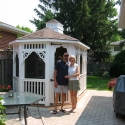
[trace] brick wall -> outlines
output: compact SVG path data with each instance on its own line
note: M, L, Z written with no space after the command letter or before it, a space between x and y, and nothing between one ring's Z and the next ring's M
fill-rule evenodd
M8 48L9 44L9 42L10 42L16 39L17 37L17 35L15 34L4 31L0 31L0 36L2 36L2 38L0 38L0 49L5 50Z

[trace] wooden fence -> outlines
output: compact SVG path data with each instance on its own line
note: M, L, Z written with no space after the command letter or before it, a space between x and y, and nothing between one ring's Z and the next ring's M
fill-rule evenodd
M0 51L0 85L6 85L4 84L8 85L8 84L12 86L13 87L12 85L13 81L13 61L12 57L13 53L12 51Z
M92 73L99 72L102 74L104 71L109 71L111 63L112 62L89 62L87 65L87 72L88 74L92 72Z

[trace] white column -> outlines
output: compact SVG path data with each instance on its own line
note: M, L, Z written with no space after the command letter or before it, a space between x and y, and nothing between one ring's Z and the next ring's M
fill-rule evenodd
M82 74L86 73L85 72L85 62L84 53L82 53Z
M23 59L22 48L22 44L20 44L19 47L19 76L18 89L19 92L23 92L24 91L22 85L22 79L21 79L23 74L22 70L23 68L23 64L22 66Z
M16 67L15 56L16 58L15 46L13 46L13 90L16 91L15 82L14 76L16 76Z
M54 79L54 67L55 69L54 65L55 61L55 56L56 46L52 45L54 46L50 46L50 59L49 57L50 61L49 59L50 71L49 69L50 73L49 71L50 77L50 79ZM48 83L50 83L49 87L50 95L49 94L50 98L50 103L54 103L54 81L50 82Z
M85 72L84 79L84 89L86 89L87 83L87 50L85 50L84 53L85 65L85 69L84 74Z
M46 96L45 101L45 106L49 106L50 104L50 90L49 92L50 84L50 72L49 74L50 70L50 63L51 59L50 54L51 53L50 50L50 45L48 44L46 44L46 48L45 61L45 98Z
M77 53L77 63L79 66L79 70L80 68L80 50L78 50Z

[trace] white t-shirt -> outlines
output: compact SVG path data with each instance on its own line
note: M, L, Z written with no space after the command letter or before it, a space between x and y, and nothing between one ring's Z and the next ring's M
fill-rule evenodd
M70 76L76 73L78 66L78 64L74 63L74 65L72 67L69 62L68 69L68 75ZM75 77L69 78L69 80L78 80L76 75Z

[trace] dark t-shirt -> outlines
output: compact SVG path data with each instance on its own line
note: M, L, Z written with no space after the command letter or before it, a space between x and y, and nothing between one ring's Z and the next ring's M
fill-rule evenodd
M57 70L57 75L56 80L58 84L59 85L63 85L67 86L68 84L68 79L63 77L67 75L68 75L68 62L65 62L61 60L57 61L56 65L55 70Z

